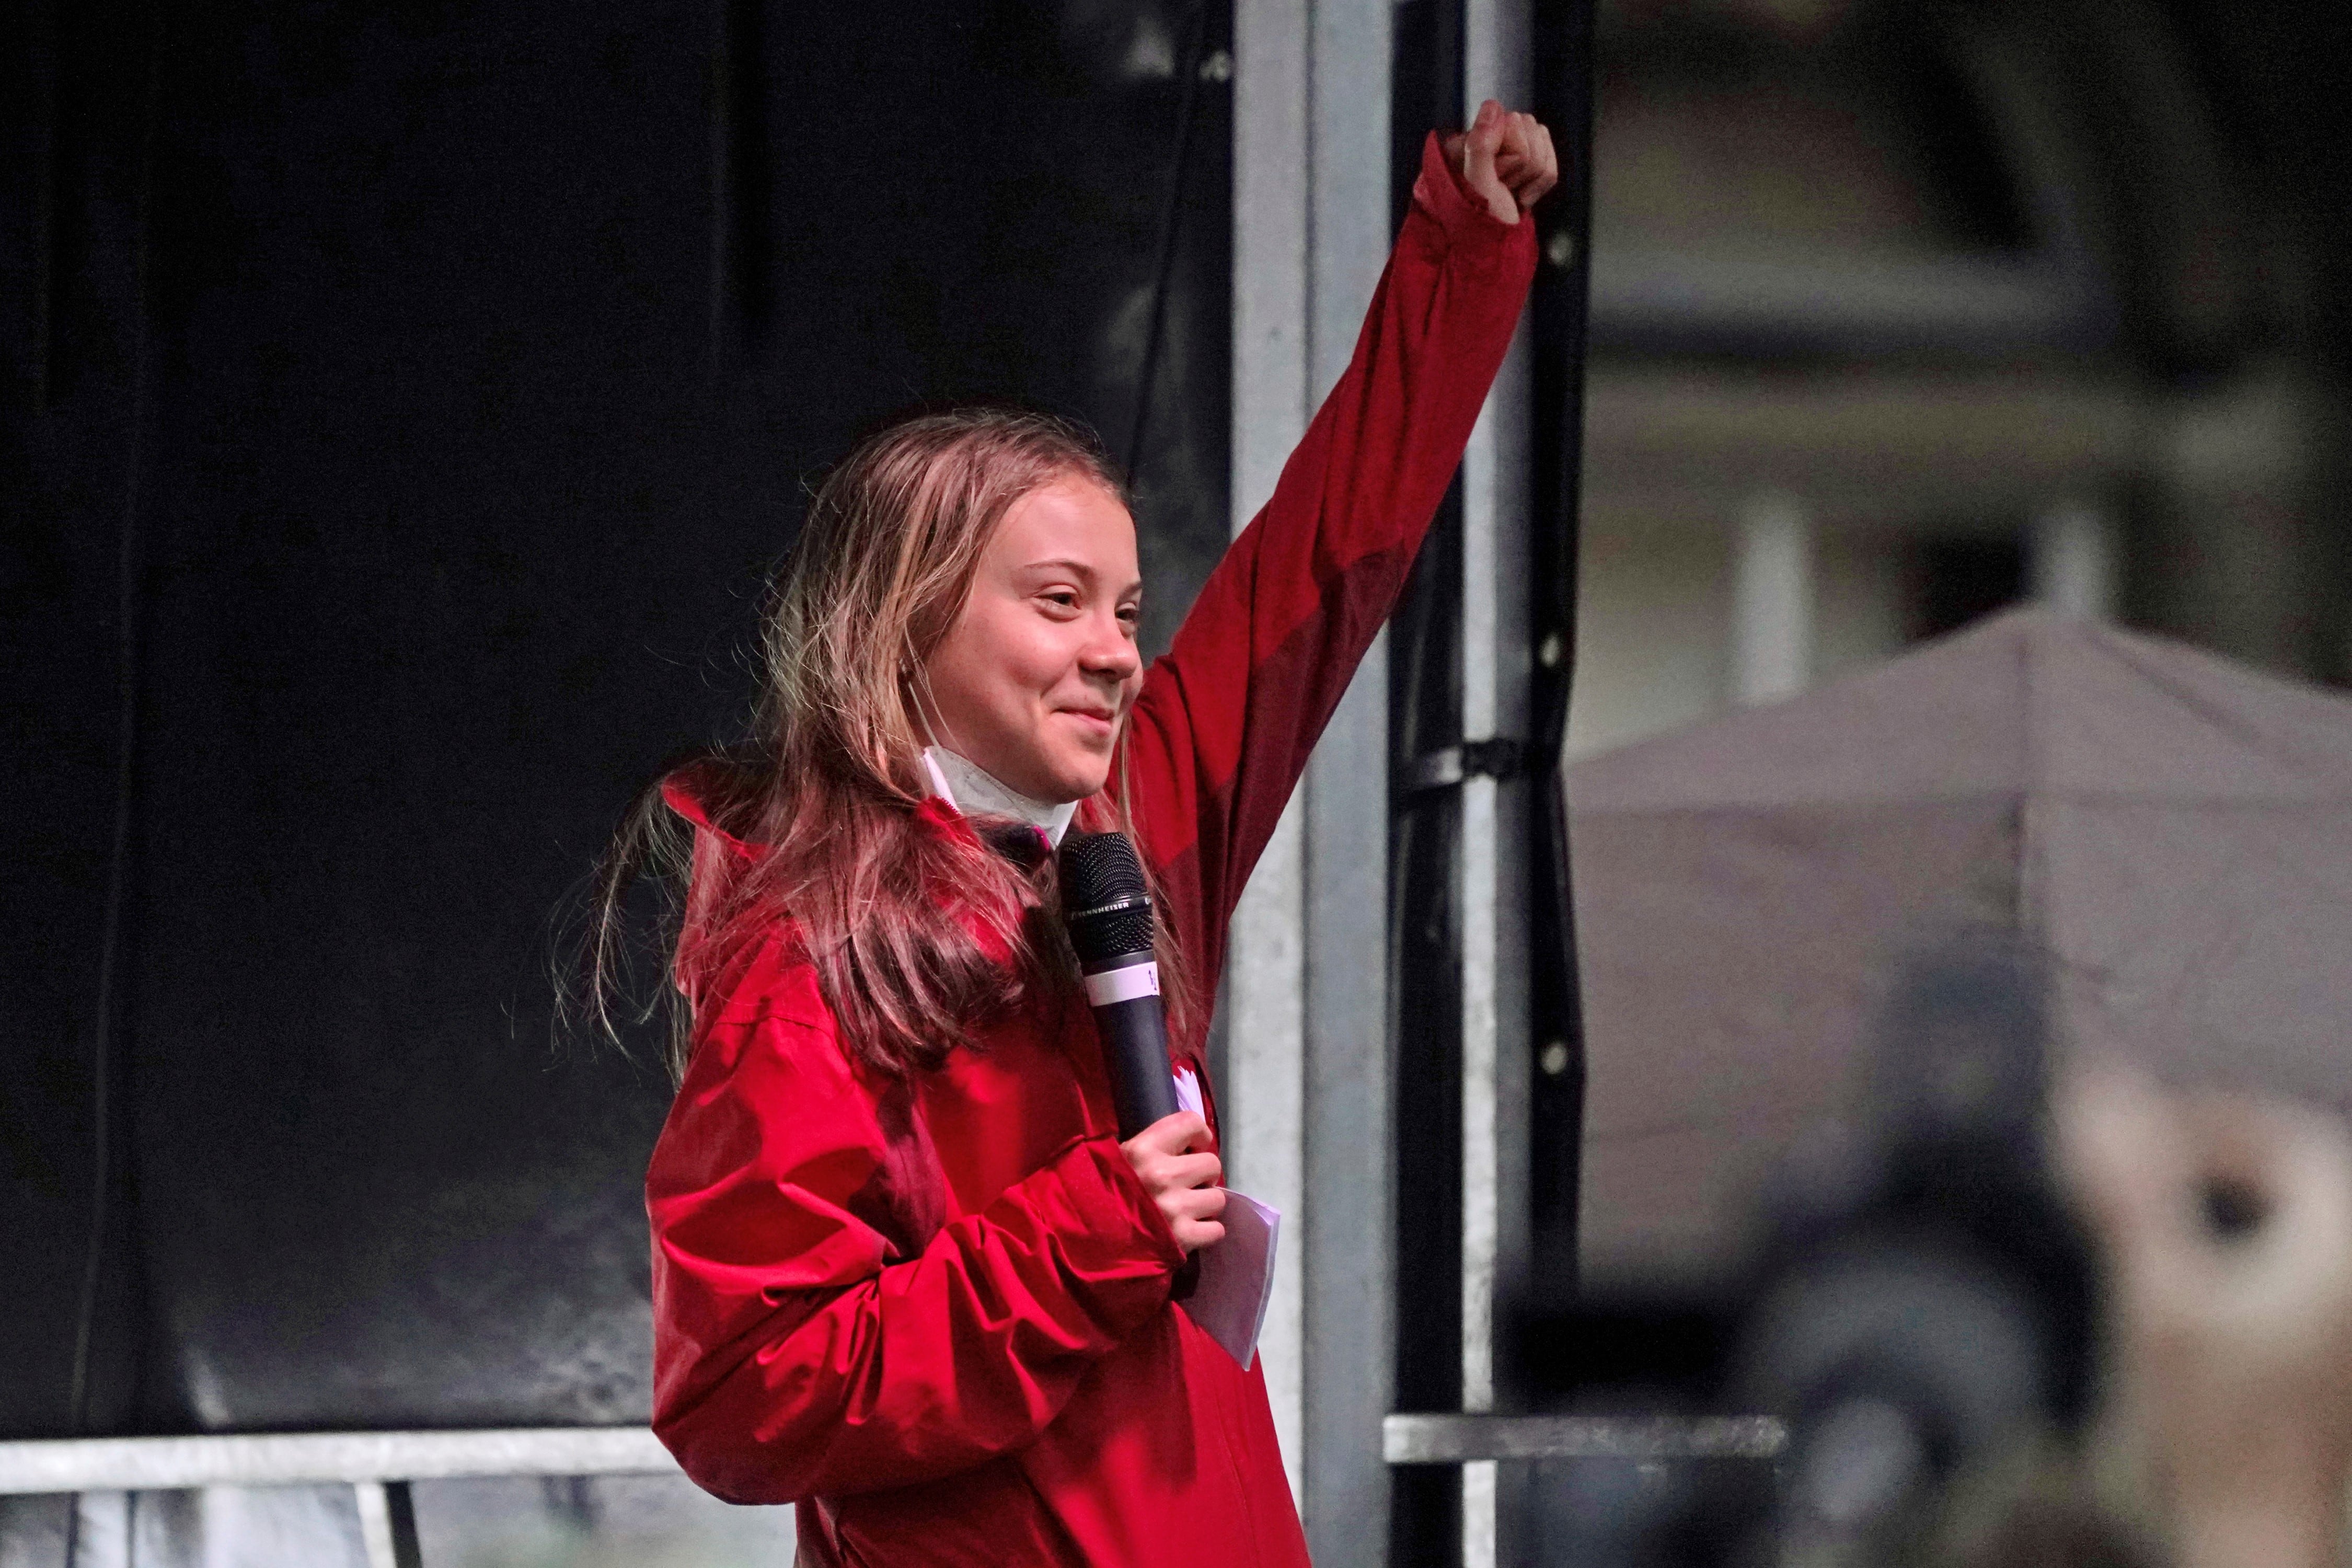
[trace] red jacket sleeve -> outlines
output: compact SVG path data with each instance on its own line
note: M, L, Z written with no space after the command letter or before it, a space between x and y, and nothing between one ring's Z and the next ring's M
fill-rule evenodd
M1430 137L1413 202L1348 367L1285 467L1270 501L1224 554L1165 656L1148 672L1130 725L1127 786L1143 848L1161 875L1181 938L1211 980L1222 965L1223 931L1233 906L1356 667L1393 606L1510 341L1534 268L1534 221L1502 225L1460 185Z
M920 1241L910 1235L903 1184L925 1179L926 1144L910 1159L904 1118L889 1115L842 1053L826 1017L808 1017L814 986L785 986L787 1005L729 1005L699 1043L648 1173L656 1327L655 1429L692 1479L734 1502L775 1502L892 1487L947 1476L1031 1442L1055 1417L1094 1360L1165 1304L1181 1251L1108 1135L1075 1142L979 1212L952 1220Z

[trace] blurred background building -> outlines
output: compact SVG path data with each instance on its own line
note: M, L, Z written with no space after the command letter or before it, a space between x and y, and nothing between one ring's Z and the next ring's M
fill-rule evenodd
M2007 603L2030 599L2161 630L2280 671L2333 679L2344 669L2341 361L2330 170L2337 154L2314 130L2311 61L2340 58L2339 24L2288 7L2229 12L2180 5L1877 5L1786 0L1670 5L1628 0L1602 5L1580 652L1571 747L1581 755L1861 668Z
M1157 648L1347 355L1422 128L1484 94L1576 105L1545 62L1583 58L1584 9L1482 0L976 0L856 12L711 0L638 7L219 8L40 1L13 17L0 72L0 316L11 810L1 826L0 1436L624 1425L645 1418L648 1328L637 1183L666 1097L656 1072L549 1046L548 923L631 788L737 717L758 576L787 540L802 480L874 418L922 399L1009 395L1089 418L1135 467ZM2352 153L2333 132L2347 18L2287 0L1603 0L1591 18L1592 229L1547 217L1549 289L1591 273L1570 752L1580 758L1832 680L2021 599L2175 636L2272 671L2337 682L2352 662L2342 437L2352 352ZM1575 468L1525 359L1509 371L1403 627L1345 710L1258 888L1223 1014L1237 1180L1297 1216L1267 1366L1318 1562L1544 1561L1519 1468L1387 1468L1384 1414L1528 1405L1705 1361L1720 1323L1668 1310L1555 1353L1511 1342L1498 1305L1570 1312L1573 1271L1540 1260L1546 1183L1572 1182L1582 1113L1570 1039L1528 1023L1526 781L1467 777L1443 833L1392 838L1440 742L1512 737L1544 657L1521 554L1544 477ZM361 1505L326 1488L0 1499L0 1563L120 1562L365 1561ZM530 1479L419 1484L427 1561L538 1561L573 1550L769 1562L781 1521L696 1525L671 1482ZM1433 930L1441 963L1400 962L1399 889ZM1398 1171L1440 1173L1435 1215L1389 1200ZM1607 1512L1650 1483L1628 1471L1570 1500ZM1444 670L1437 718L1411 712L1415 671ZM1464 1147L1464 1081L1486 1119Z

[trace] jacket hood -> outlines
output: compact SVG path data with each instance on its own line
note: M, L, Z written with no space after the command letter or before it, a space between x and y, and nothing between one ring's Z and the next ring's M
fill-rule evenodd
M693 827L694 840L686 901L673 969L674 982L690 1004L698 1004L700 993L727 955L713 949L720 910L734 879L753 867L764 853L764 846L740 837L719 824L728 790L723 763L707 761L689 763L668 775L661 784L663 797L669 809ZM933 795L919 803L912 815L920 830L976 841L981 838L972 823L950 802ZM1018 829L1025 838L1037 839L1034 829Z
M758 848L718 826L715 801L724 793L716 764L698 762L667 776L660 788L667 806L693 827L693 845L686 901L673 963L673 981L690 1005L700 1005L700 982L708 973L709 949L717 912L732 880L758 860Z

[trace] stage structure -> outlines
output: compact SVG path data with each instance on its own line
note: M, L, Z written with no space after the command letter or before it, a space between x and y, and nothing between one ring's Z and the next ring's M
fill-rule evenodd
M1430 128L1457 126L1484 97L1533 108L1555 129L1564 185L1536 215L1544 258L1534 302L1418 566L1406 606L1357 676L1240 907L1222 1016L1234 1182L1292 1215L1263 1352L1278 1430L1318 1563L1514 1562L1514 1496L1478 1425L1424 1441L1423 1420L1509 1412L1516 1403L1498 1304L1533 1282L1538 1255L1573 1257L1574 1149L1580 1115L1558 770L1570 674L1590 160L1591 5L1506 0L1311 0L1306 5L1238 3L1235 12L1233 520L1254 515L1318 399L1345 367Z

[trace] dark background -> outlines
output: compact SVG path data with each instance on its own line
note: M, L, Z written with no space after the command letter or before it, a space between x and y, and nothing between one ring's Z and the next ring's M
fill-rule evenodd
M730 733L751 691L744 662L765 574L792 537L806 479L874 419L923 400L1008 396L1088 419L1122 450L1131 431L1189 65L1224 45L1222 5L998 3L771 8L749 5L71 5L47 0L16 14L0 85L0 319L8 807L0 828L0 1433L642 1421L650 1396L641 1173L667 1095L650 1047L635 1062L553 1036L549 969L562 906L630 795L675 750ZM1226 535L1228 89L1200 79L1141 477L1150 640L1161 645ZM87 1409L72 1410L100 1104L110 1178L88 1331Z

